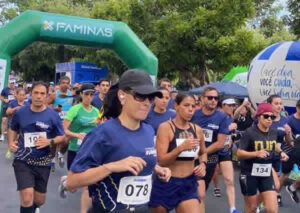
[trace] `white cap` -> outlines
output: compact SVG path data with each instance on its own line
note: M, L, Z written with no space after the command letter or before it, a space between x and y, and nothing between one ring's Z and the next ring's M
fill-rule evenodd
M232 104L236 104L235 100L233 98L229 98L224 100L223 100L222 104L226 104L231 105Z
M17 81L14 79L9 79L9 81L7 82L11 83L15 83Z
M32 84L31 83L27 83L27 87L32 87Z

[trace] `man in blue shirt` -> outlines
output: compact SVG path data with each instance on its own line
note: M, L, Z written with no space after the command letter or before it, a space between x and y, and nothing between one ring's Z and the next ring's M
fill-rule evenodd
M201 201L201 208L204 209L205 189L207 190L213 176L216 166L218 162L218 151L224 148L226 137L229 133L228 127L227 117L225 113L217 110L217 106L219 98L218 92L216 88L212 87L206 87L203 92L201 99L202 105L202 109L196 111L192 119L192 122L200 126L203 130L206 145L207 149L208 159L206 170L206 175L203 179L199 180L199 193Z
M50 171L52 157L50 151L50 147L60 143L64 141L64 131L58 115L54 110L46 106L47 90L47 85L42 82L36 82L32 88L32 104L24 106L14 113L8 134L9 150L14 153L14 160L13 165L17 184L17 188L20 193L20 197L21 204L20 209L20 213L34 213L36 209L45 202L47 187Z
M1 131L2 133L0 137L0 141L3 141L4 139L4 133L5 133L7 129L6 130L7 124L6 126L7 121L7 117L6 112L8 105L8 103L12 100L14 100L14 91L15 81L14 79L10 79L8 83L8 87L4 88L1 92L0 100L1 100L3 105L2 116Z
M101 79L99 82L99 92L96 92L92 101L92 105L99 109L100 110L103 104L103 101L110 87L110 81L107 79Z

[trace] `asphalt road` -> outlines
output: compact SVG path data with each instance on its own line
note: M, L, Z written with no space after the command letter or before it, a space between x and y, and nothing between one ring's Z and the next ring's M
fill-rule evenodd
M0 213L15 213L19 212L19 195L16 189L16 183L12 166L12 160L8 160L4 157L7 150L7 143L0 142L0 168L1 172L0 177ZM58 194L57 190L59 182L61 176L66 174L66 169L61 169L56 166L56 171L51 173L49 181L46 203L41 207L40 212L43 213L80 213L80 193L78 192L74 194L68 194L67 199L61 199ZM206 213L229 213L229 209L224 187L223 178L221 176L221 189L222 197L220 198L213 197L213 187L210 187L207 193L206 204ZM279 213L300 213L300 204L293 203L284 188L282 192L284 207L279 208ZM238 210L243 210L244 206L243 198L240 192L238 181L235 182L236 190L236 206ZM235 174L235 180L238 180L238 172L236 169Z

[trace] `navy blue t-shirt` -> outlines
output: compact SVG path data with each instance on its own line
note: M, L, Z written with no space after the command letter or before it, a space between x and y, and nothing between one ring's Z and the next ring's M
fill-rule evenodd
M144 122L150 124L153 128L155 132L155 136L157 133L157 131L160 124L164 122L174 118L176 116L176 112L174 110L168 109L167 109L165 113L159 113L155 112L153 108L152 108L148 114L148 115Z
M96 92L91 103L91 104L100 110L103 104L103 102L99 97L99 92Z
M141 157L147 164L137 176L147 176L152 174L157 160L156 151L154 145L154 129L149 125L142 122L140 128L136 130L131 130L121 125L120 121L117 119L111 119L100 125L87 134L82 143L72 164L71 169L72 172L82 172L90 168L97 167L104 164L121 160L131 156ZM106 210L121 209L127 208L127 206L116 201L117 199L118 191L121 178L129 176L133 176L133 174L129 172L123 172L121 173L114 173L95 184L89 186L89 193L94 203L105 208Z
M229 133L228 127L227 116L225 113L218 110L216 110L213 114L209 115L205 115L202 111L202 109L200 109L195 111L194 115L191 121L192 122L198 125L203 129L203 133L204 133L206 147L207 147L216 142L218 134L223 134L228 135Z
M5 98L8 98L9 95L13 95L12 91L14 91L7 87L3 89L1 93L1 96Z
M13 115L10 128L15 131L19 134L18 141L18 149L15 155L15 159L20 160L25 162L29 165L40 166L50 166L52 158L50 154L50 148L49 146L42 149L37 149L34 147L25 147L24 140L24 134L28 134L38 132L45 132L48 139L53 138L60 135L64 135L64 131L58 115L54 110L48 107L42 112L34 112L30 109L30 105L25 105L16 111Z
M228 135L226 135L226 139L225 144L223 149L218 152L218 154L223 156L228 155L231 150L229 146L229 143L231 139L231 133L228 128ZM227 129L232 122L233 124L233 119L229 116L227 115L226 123Z
M272 123L272 127L276 128L278 132L277 131L278 136L277 139L277 143L282 143L284 142L284 138L286 134L285 130L284 125L287 124L288 121L286 117L282 116L281 116L279 121L273 121Z
M8 107L9 108L14 108L18 106L22 106L24 105L19 105L19 104L17 100L13 100L9 102ZM29 103L25 101L24 104L25 105L29 105Z
M288 117L288 124L291 128L293 134L295 138L296 138L300 137L300 119L295 118L295 117L296 116L292 115ZM289 149L287 151L283 150L288 153L289 152L293 150L293 147L292 147L288 145L287 145ZM286 150L286 147L282 147L285 148Z
M174 107L175 99L171 98L170 98L167 108L168 109L174 109Z

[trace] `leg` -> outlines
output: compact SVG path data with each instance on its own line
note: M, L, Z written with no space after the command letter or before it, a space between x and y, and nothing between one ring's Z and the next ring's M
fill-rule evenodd
M40 206L44 204L46 199L46 195L47 194L36 191L34 191L34 203L36 206Z
M272 168L272 172L275 188L278 193L280 190L280 183L279 179L278 174L274 169L275 168Z
M200 199L200 213L205 213L205 200L206 192L205 188L206 190L205 181L203 180L198 180L198 195Z
M213 182L215 187L214 188L214 196L217 197L221 197L219 182L219 179L220 169L219 165L217 165L213 176L212 181Z
M154 213L168 213L167 209L163 208L165 207L159 206L155 208L151 208L151 212Z
M266 191L261 193L265 208L265 211L268 213L277 213L278 211L277 198L276 191Z
M280 190L283 185L284 187L284 185L288 179L288 178L290 174L291 173L284 174L286 173L282 173L280 177L279 176L280 186Z
M32 188L26 188L20 191L20 196L21 206L24 207L29 207L33 206L34 196L34 189Z
M92 203L92 199L89 196L88 187L84 187L82 192L81 199L81 211L79 212L83 213L87 213L89 208L90 207Z
M176 208L176 213L199 213L200 211L199 201L196 199L190 199L192 200L187 200L180 203Z
M256 195L253 195L249 196L244 196L245 206L245 213L256 213L257 201L257 197Z
M235 208L235 195L234 178L234 172L233 168L232 161L222 161L221 163L220 161L220 166L224 179L226 186L228 201L230 208Z

